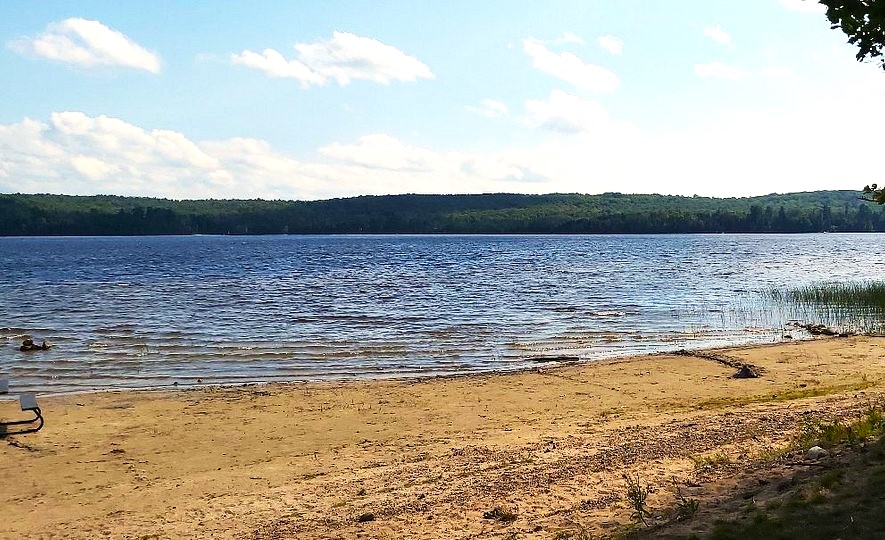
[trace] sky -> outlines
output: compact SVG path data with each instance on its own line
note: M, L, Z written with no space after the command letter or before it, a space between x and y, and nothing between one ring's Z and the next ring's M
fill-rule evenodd
M859 61L841 31L831 29L822 7L808 0L671 0L480 1L158 2L4 0L0 4L0 192L140 195L180 199L201 198L319 199L369 194L424 193L596 193L609 192L720 196L740 196L826 189L857 189L882 179L885 114L885 70Z

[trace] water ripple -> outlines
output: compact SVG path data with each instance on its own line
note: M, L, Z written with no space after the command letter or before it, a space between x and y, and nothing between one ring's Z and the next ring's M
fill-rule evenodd
M779 340L783 335L783 320L763 315L741 304L750 293L772 286L793 286L824 279L885 278L885 269L877 259L882 235L814 235L534 236L351 236L66 238L0 238L0 373L20 389L48 392L90 389L277 381L404 377L520 369L560 355L589 360L679 348ZM23 334L56 344L49 352L21 353L17 348Z

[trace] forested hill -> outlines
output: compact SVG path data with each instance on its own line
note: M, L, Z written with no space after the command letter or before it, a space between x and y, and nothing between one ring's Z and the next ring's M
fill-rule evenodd
M0 195L0 235L79 235L372 233L665 233L885 231L885 208L862 201L857 191L823 191L743 198L717 198L607 193L598 195L561 194L539 195L498 194L470 195L414 195L368 196L318 201L213 200L174 200L112 196Z

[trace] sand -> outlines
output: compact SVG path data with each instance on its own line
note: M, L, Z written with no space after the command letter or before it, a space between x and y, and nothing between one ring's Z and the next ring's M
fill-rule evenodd
M677 490L702 502L698 520L671 531L703 533L726 496L750 480L801 465L771 459L794 438L807 417L849 417L885 397L885 364L880 357L884 340L857 336L715 351L734 361L751 363L764 372L759 379L735 379L735 369L704 357L668 355L634 358L594 364L539 368L528 372L408 381L284 384L168 391L134 391L41 397L47 427L37 434L0 438L0 538L548 538L582 530L601 536L617 533L630 521L623 473L636 474L653 489L648 505L657 511L673 507ZM509 522L482 517L495 506L516 516ZM14 402L1 402L0 419L18 416Z

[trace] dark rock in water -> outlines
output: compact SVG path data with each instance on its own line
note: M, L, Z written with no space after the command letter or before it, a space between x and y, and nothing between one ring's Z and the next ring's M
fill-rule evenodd
M45 340L39 345L34 342L31 338L25 338L20 346L19 350L23 352L40 351L45 351L50 349L52 347Z
M753 366L743 365L738 368L738 372L733 375L732 378L740 379L755 378L759 378L759 373L755 370Z

